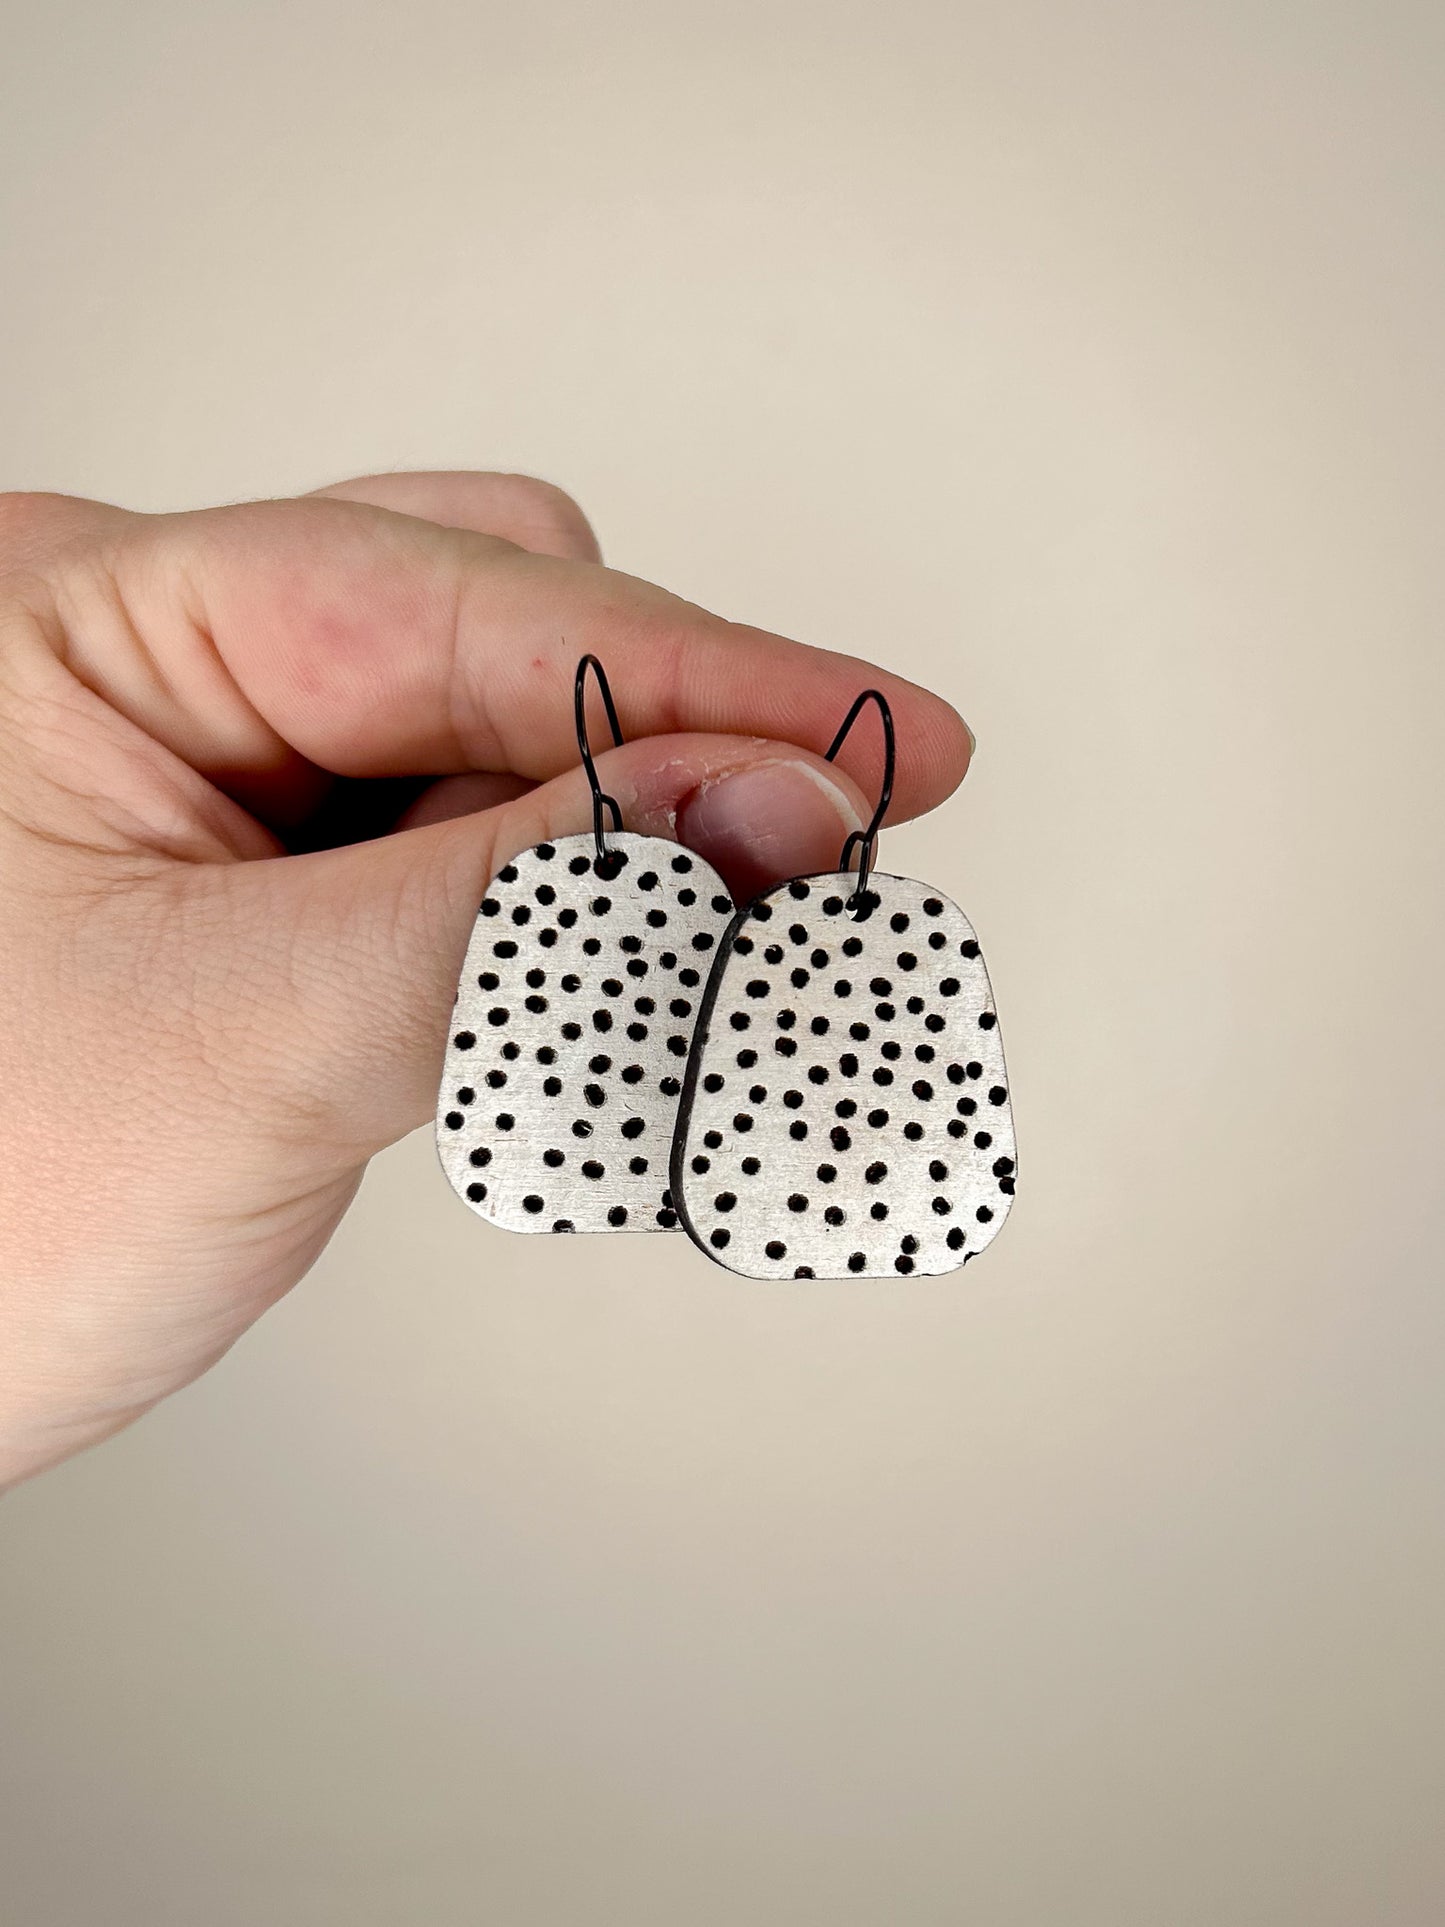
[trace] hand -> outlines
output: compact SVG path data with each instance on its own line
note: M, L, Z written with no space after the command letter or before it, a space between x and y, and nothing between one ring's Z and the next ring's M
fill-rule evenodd
M817 756L861 686L883 687L900 725L895 817L936 805L964 775L970 738L944 702L875 668L724 620L601 565L589 526L569 497L526 477L457 474L378 477L295 499L155 518L61 496L0 496L0 960L6 997L0 1023L0 1487L109 1434L200 1373L309 1268L335 1227L371 1155L431 1115L451 1000L475 909L493 871L523 847L590 826L590 796L577 762L570 687L578 655L595 650L608 669L629 743L597 760L629 830L678 837L706 856L743 895L795 873L829 868L868 806L857 781ZM866 788L876 780L877 750L859 729L843 754Z

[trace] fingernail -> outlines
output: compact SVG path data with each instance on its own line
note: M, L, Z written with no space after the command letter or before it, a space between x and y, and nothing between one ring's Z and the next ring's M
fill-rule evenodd
M752 765L704 783L678 811L678 837L714 865L740 902L786 878L835 869L847 834L861 827L853 803L839 786L812 765L785 760Z

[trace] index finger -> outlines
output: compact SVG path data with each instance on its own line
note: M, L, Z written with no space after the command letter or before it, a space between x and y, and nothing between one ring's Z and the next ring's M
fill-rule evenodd
M356 777L503 769L541 781L577 763L570 687L579 655L595 652L606 665L627 738L694 731L765 737L823 751L860 688L878 687L893 707L899 736L894 818L931 808L954 788L967 767L971 737L955 711L942 699L874 665L718 617L648 583L593 564L524 552L507 542L353 502L308 498L157 519L147 529L167 572L176 571L181 599L270 741L255 746L256 775L273 766L282 744L325 770ZM877 740L860 727L838 759L866 791L876 786L881 759ZM171 689L186 702L180 664L168 670ZM240 743L225 748L225 768L234 774Z

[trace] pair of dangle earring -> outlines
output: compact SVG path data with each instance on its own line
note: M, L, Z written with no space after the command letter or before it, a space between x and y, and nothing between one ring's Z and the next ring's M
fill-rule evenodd
M600 789L585 724L586 673L595 672L614 743L623 739L602 666L584 656L573 689L579 748L593 794L593 832L540 844L500 869L480 907L456 1001L437 1118L440 1157L452 1185L478 1214L511 1230L564 1232L683 1229L706 1255L738 1274L769 1279L943 1275L979 1254L999 1231L1013 1197L1016 1156L1008 1084L987 970L972 925L935 889L875 870L876 840L892 794L896 740L887 700L871 689L857 698L826 754L833 761L866 703L877 704L885 743L883 783L870 824L846 839L836 873L793 879L736 911L721 878L701 858L670 841L624 832L617 803Z

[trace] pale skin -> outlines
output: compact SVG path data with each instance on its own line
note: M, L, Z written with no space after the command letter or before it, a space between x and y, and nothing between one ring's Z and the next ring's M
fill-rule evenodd
M305 1273L332 1234L371 1156L430 1117L460 961L478 901L495 869L533 842L588 829L592 817L571 723L571 672L586 649L607 665L628 742L597 761L630 830L680 838L710 859L741 898L786 876L834 868L845 833L867 817L879 758L865 725L831 767L819 755L860 687L879 686L894 707L900 744L893 821L936 806L964 776L972 739L946 702L878 668L717 617L650 584L603 567L585 515L562 491L522 476L456 473L367 477L296 499L158 517L56 495L0 495L0 1206L0 1488L103 1439L200 1374ZM406 797L377 779L429 778ZM436 1210L460 1209L438 1176Z

